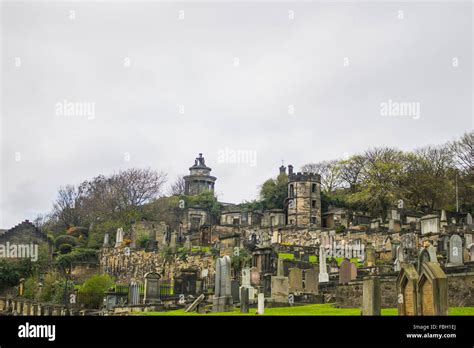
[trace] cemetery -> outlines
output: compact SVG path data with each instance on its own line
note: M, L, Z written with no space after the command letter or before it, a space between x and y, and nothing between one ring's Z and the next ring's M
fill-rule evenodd
M43 232L27 221L0 235L0 240L37 241L45 254L45 264L54 269L36 278L21 279L0 295L0 315L25 315L46 316L69 315L99 316L162 315L306 315L419 316L474 315L474 226L471 214L443 210L422 215L406 209L401 199L388 210L387 216L370 216L367 212L336 209L323 212L321 200L321 178L319 174L307 172L295 173L292 166L280 167L280 174L287 178L287 207L283 210L274 209L260 211L230 204L213 213L200 199L210 200L216 179L200 154L184 180L184 194L174 201L173 222L162 215L162 220L133 222L129 228L120 227L104 234L97 251L74 248L69 252L56 252L55 245L59 250L68 249L60 242L84 238L86 230L72 227L70 237L60 237L54 244Z

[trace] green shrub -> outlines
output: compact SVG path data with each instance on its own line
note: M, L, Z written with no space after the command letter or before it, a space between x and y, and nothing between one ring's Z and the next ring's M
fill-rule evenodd
M71 244L68 244L64 243L66 244L61 244L59 247L59 252L62 254L67 254L71 252L73 247Z

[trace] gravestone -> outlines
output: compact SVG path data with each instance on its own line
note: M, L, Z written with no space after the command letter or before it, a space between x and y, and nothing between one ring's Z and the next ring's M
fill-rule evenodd
M265 301L264 297L264 293L259 293L257 299L257 310L256 314L261 315L265 314L264 313L264 305Z
M139 293L139 285L135 282L131 282L129 288L129 296L128 300L130 305L138 305L139 303L140 294Z
M459 235L452 235L450 239L448 263L447 266L458 266L463 264L462 240Z
M469 248L470 254L470 261L474 261L474 244L471 244Z
M357 277L357 267L356 263L352 262L351 261L350 266L351 281L356 279Z
M368 243L366 247L365 248L365 254L364 263L365 267L374 267L375 265L376 258L375 255L375 249L372 244L373 243Z
M249 289L245 287L241 287L240 290L240 312L243 313L248 313L249 311Z
M213 312L224 312L233 310L233 300L231 290L231 260L229 256L224 256L216 260L215 288L213 303Z
M260 273L257 267L253 267L251 268L250 269L250 281L252 286L257 286L257 288L260 284Z
M240 288L240 290L243 288L247 288L248 292L249 300L254 300L256 297L258 293L257 289L252 286L251 283L251 269L249 268L243 268L241 272L241 280L242 284Z
M206 295L202 294L184 311L187 312L191 312L196 310L200 304L204 301Z
M467 213L466 218L466 223L468 226L472 226L473 224L473 218L471 214L469 213Z
M288 296L290 292L289 279L288 277L278 276L272 276L271 279L271 296L273 300L273 301L281 303L287 303L288 301Z
M465 245L468 246L470 246L473 242L473 237L471 233L465 233L464 236Z
M277 261L277 276L285 276L284 271L284 259L280 259L280 257Z
M233 303L239 303L240 301L240 288L239 281L237 280L231 280L231 295L233 299Z
M174 253L176 252L177 244L177 235L176 231L173 231L171 234L169 247L170 247L172 253Z
M401 245L399 257L399 262L416 262L418 257L417 236L413 233L407 233L400 237L401 241Z
M403 316L416 316L418 312L417 305L417 282L419 277L418 273L413 265L409 263L401 263L401 269L397 278L396 289L397 287L397 293L398 315Z
M304 271L305 276L304 287L304 292L306 293L317 294L319 293L319 289L318 287L319 283L318 276L318 272L314 269L311 268Z
M303 288L302 269L296 268L291 268L289 274L289 286L290 292L297 293L301 293L303 290Z
M192 250L192 246L189 234L188 236L186 236L184 244L184 249L188 251Z
M116 240L115 247L117 248L121 246L123 242L123 237L124 235L123 228L118 228L116 234Z
M106 232L104 236L103 247L105 248L109 247L109 234L107 233Z
M319 251L319 283L324 283L329 281L329 274L327 273L326 258L325 248L321 245Z
M158 273L154 272L150 272L145 274L145 275L144 297L143 302L146 304L153 303L157 303L161 302L160 299L160 280L161 276Z
M417 296L419 304L419 315L425 316L442 315L448 315L448 288L446 275L443 271L438 263L432 262L424 262L421 267L417 284Z
M363 281L363 294L362 315L367 316L381 316L381 302L380 281L378 277L366 277Z
M339 274L339 284L346 284L350 282L351 280L351 264L349 260L348 259L344 259L341 263L340 265Z

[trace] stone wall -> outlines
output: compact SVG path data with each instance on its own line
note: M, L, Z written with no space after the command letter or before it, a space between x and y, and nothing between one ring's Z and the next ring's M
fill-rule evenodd
M201 253L191 254L187 255L185 260L176 255L165 261L160 253L140 251L131 251L129 256L125 255L124 249L120 248L107 248L102 250L99 256L100 271L108 274L116 278L117 282L129 283L132 279L138 281L144 279L144 275L149 272L156 272L166 279L173 279L179 274L181 270L190 269L202 270L207 268L209 276L214 276L215 262L212 256Z
M474 287L474 272L469 273L455 274L448 274L448 301L450 307L459 307L474 306L474 293L472 290ZM357 308L362 306L362 281L356 281L345 285L338 285L336 288L336 307L345 308ZM396 277L381 279L382 308L397 308L396 283Z
M339 308L362 308L363 281L355 281L344 285L337 285L336 290L336 302L335 306ZM381 304L382 308L393 308L397 307L396 284L396 277L391 277L389 278L383 278L380 280L381 294Z

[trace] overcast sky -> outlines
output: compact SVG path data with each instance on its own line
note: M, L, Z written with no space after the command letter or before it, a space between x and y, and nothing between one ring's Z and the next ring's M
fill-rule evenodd
M179 174L186 174L198 153L202 152L217 179L216 191L221 201L235 203L256 198L259 184L277 173L282 160L298 169L305 163L345 157L375 146L392 146L405 150L452 140L473 128L472 99L472 4L468 2L447 3L303 2L179 2L38 2L2 3L2 71L0 228L10 228L21 221L49 211L60 186L77 183L100 174L108 174L130 167L150 167L167 172L171 182ZM381 115L381 103L391 102L419 105L419 114ZM232 158L219 158L219 150L249 151L253 159L244 163L232 163ZM93 113L68 115L57 108L66 101L93 108Z

